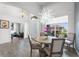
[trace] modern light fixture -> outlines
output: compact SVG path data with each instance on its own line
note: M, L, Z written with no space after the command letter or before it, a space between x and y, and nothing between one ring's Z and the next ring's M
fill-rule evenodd
M38 17L36 16L32 16L31 19L38 19Z
M37 16L33 16L32 15L31 20L35 20L39 18Z
M25 10L23 9L22 9L21 14L22 20L26 14Z
M54 14L52 9L47 8L43 8L42 12L40 14L41 18L41 22L45 24L47 23L54 18Z

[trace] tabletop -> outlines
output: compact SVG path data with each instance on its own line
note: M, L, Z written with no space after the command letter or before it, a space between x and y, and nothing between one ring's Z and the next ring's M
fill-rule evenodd
M35 40L40 43L45 43L43 44L47 43L45 44L50 43L51 43L52 39L57 39L57 37L49 36L38 36Z

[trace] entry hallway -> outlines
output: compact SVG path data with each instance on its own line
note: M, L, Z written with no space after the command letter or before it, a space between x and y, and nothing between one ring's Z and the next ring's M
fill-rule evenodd
M30 47L28 39L26 39L14 38L12 42L3 44L0 44L0 57L29 57L30 55ZM77 57L77 55L75 51L73 53L71 48L70 50L69 48L69 50L65 48L64 50L63 57ZM32 56L35 57L39 57L39 53L38 50L37 50L33 51L33 52Z

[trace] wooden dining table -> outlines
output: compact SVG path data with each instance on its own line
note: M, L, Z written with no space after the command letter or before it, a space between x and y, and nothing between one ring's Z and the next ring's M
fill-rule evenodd
M57 37L49 36L39 36L34 40L42 44L50 44L52 40L53 39L57 39Z

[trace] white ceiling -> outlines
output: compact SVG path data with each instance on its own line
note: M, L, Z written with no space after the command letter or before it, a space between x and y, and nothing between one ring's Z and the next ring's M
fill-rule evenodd
M31 13L36 14L40 11L40 5L35 2L3 2L3 4L4 4L17 7L21 8Z
M54 2L35 2L39 5L42 6L48 5Z
M18 6L16 5L22 4L27 5L28 3L32 3L36 4L40 6L47 5L52 3L56 3L54 2L3 2L6 4L13 5Z
M55 3L55 2L3 2L3 4L11 5L11 6L15 6L16 7L22 8L30 12L30 13L33 13L33 14L36 13L36 14L39 13L42 9L45 6L49 5L49 4ZM34 13L33 13L34 12Z

